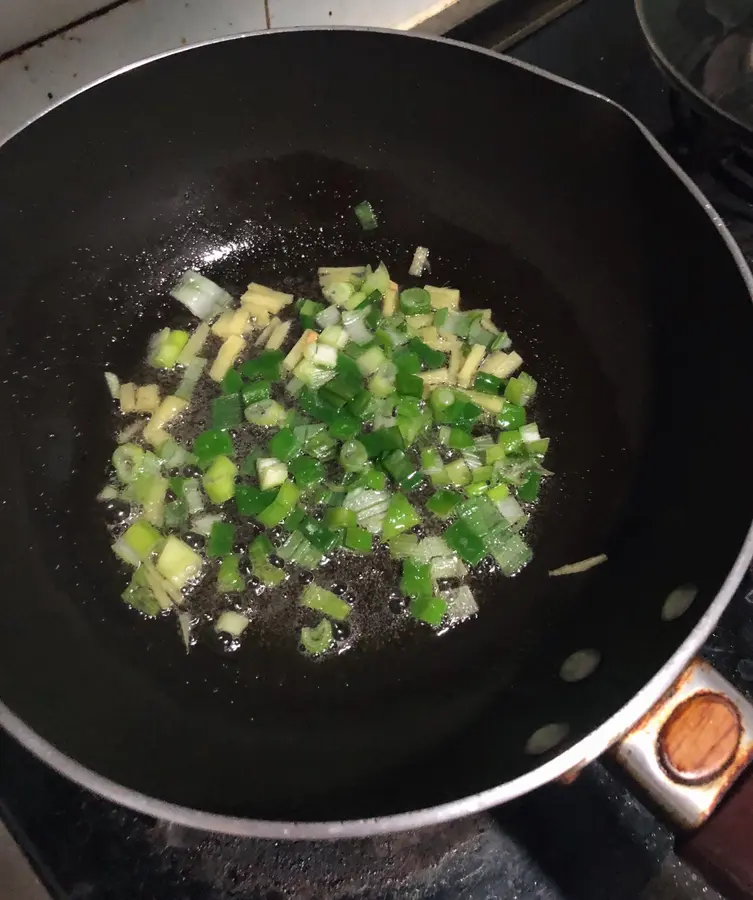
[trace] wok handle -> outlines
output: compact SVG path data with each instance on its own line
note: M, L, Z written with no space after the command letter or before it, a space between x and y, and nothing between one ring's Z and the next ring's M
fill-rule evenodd
M612 749L612 754L654 804L658 805L679 833L677 852L706 877L712 886L730 900L753 900L753 767L749 767L753 754L753 705L715 670L704 661L694 660L662 699Z
M696 831L680 836L676 844L677 853L703 875L727 900L750 900L753 896L753 771L749 768L707 821Z

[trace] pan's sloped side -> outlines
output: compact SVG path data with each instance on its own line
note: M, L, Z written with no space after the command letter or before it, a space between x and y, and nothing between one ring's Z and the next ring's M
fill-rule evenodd
M753 316L746 282L712 219L627 116L604 101L487 54L443 42L375 32L320 31L271 34L209 45L163 58L90 89L36 122L0 149L1 414L9 429L0 451L3 608L0 623L0 720L29 742L18 721L87 769L126 788L121 792L56 759L65 770L119 800L208 828L260 834L330 834L339 827L290 830L257 822L193 816L190 809L226 816L311 821L386 816L450 803L422 817L355 824L350 831L384 829L455 815L511 797L568 765L568 757L521 780L541 760L523 752L531 733L549 723L566 724L573 744L621 708L674 653L720 590L746 538L753 506L753 473L735 461L753 432L744 404L753 390ZM499 583L477 620L440 639L416 631L320 666L308 665L285 641L252 636L235 664L200 648L186 657L170 622L144 623L119 603L122 575L113 564L94 502L112 433L102 369L127 373L140 357L146 336L172 314L163 289L189 263L234 286L252 277L304 279L319 263L383 258L398 271L418 243L430 245L437 279L461 285L469 305L489 305L520 342L530 370L541 377L541 417L556 446L550 462L557 474L537 525L537 559L517 580ZM563 658L584 647L598 649L603 663L588 680L572 685L557 677ZM687 581L701 589L691 612L672 624L660 620L663 598ZM583 578L549 580L547 569L605 549L611 562ZM382 225L373 240L358 232L349 207L366 196L379 208ZM184 807L167 811L146 797Z

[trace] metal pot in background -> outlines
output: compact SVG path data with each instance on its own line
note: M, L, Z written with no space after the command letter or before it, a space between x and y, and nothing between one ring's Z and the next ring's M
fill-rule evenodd
M688 97L697 111L708 114L726 124L739 136L753 139L753 5L747 0L636 0L638 17L655 60L673 85Z

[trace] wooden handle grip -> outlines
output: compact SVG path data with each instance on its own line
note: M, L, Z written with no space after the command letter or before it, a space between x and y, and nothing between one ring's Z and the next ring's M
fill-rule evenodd
M706 878L713 887L729 900L753 900L753 768L749 767L739 778L736 784L703 826L685 836L678 838L677 852Z

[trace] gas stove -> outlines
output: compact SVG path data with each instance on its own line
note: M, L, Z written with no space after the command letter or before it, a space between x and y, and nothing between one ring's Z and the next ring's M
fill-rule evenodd
M456 900L720 900L706 884L673 856L671 835L599 762L586 768L570 786L554 785L483 815L439 827L382 838L344 842L295 844L244 840L195 832L130 812L86 792L47 768L0 732L0 816L54 900L229 900L369 900ZM691 174L724 216L749 259L753 262L753 156L746 149L706 144L697 132L698 125L665 83L645 47L630 0L504 0L455 30L451 36L503 51L605 94L630 110L648 126ZM753 699L753 578L742 587L704 650L705 655Z

